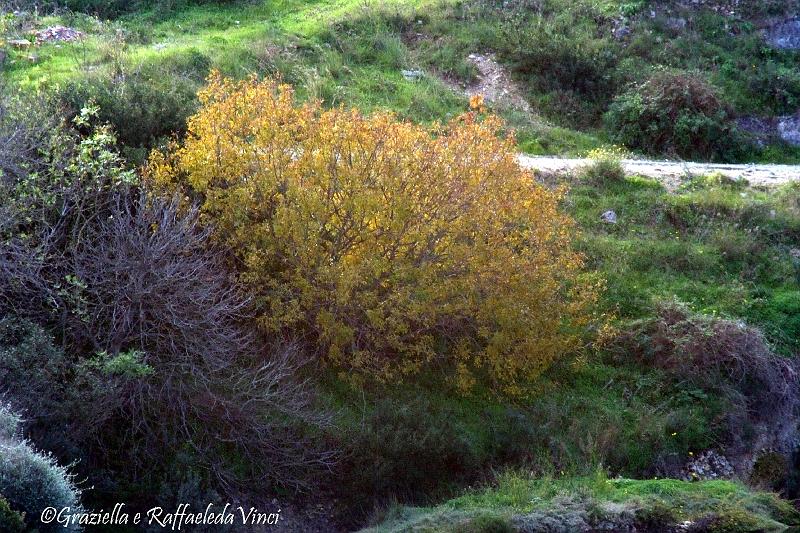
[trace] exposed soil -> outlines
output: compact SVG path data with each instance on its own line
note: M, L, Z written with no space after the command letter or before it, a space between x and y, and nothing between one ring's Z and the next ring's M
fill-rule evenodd
M496 60L493 54L485 54L473 53L468 56L467 60L477 68L479 74L476 81L467 87L465 91L468 96L483 95L486 101L493 104L517 109L526 112L531 112L530 105L522 95L522 92L502 66Z

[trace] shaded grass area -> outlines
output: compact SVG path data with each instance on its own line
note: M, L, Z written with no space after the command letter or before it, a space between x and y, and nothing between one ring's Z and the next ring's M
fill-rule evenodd
M599 467L620 475L637 476L675 475L692 453L712 447L727 437L724 426L716 422L726 407L723 401L677 383L659 371L599 361L552 373L539 384L538 394L532 400L511 405L487 394L464 398L435 383L361 391L330 383L328 401L339 408L338 432L349 439L344 446L348 451L337 475L337 489L347 513L368 516L375 507L394 501L421 504L443 501L468 485L482 485L493 480L495 470L515 464L535 476L587 476Z

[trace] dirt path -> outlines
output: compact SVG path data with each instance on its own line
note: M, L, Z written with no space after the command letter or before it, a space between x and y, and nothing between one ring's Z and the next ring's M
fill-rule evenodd
M660 180L668 190L675 190L685 178L695 175L705 175L716 173L735 179L744 178L753 186L774 186L795 180L800 181L800 165L749 164L739 165L713 164L686 162L642 160L626 159L622 161L626 173L630 175L639 175ZM474 53L467 56L467 61L473 64L478 72L477 79L469 86L454 89L469 95L482 94L490 104L519 109L530 114L531 109L524 97L523 93L491 53ZM591 164L591 160L552 157L548 156L536 157L520 155L519 160L523 167L553 173L571 171L577 168ZM798 31L800 33L800 20L797 21Z
M744 178L753 186L774 186L800 179L800 165L750 164L733 165L729 164L713 164L685 162L638 160L622 160L625 173L653 178L662 181L668 189L675 189L683 179L695 175L705 175L716 173L735 179ZM550 157L536 157L520 155L519 159L522 167L556 173L570 171L591 164L591 160Z

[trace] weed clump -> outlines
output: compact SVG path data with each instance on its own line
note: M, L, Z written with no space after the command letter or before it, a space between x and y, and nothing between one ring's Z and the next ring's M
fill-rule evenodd
M617 147L611 148L596 149L589 152L588 158L593 162L581 170L580 176L584 181L595 186L601 187L624 181L625 177L625 171L622 164L622 160L625 152Z
M727 402L728 437L733 441L741 440L744 427L762 424L774 429L777 436L791 431L786 422L796 415L800 402L797 389L798 370L796 361L774 354L761 331L740 322L695 314L677 302L667 302L657 306L655 318L638 322L621 340L633 343L627 345L642 364L662 369L683 383L720 396Z
M647 80L615 98L605 116L605 122L615 141L633 149L654 155L664 153L691 159L727 159L737 146L734 129L730 122L731 112L716 89L698 75L679 72L660 71Z

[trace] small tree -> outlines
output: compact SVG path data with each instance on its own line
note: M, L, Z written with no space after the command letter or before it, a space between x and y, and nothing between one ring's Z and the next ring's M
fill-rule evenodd
M563 191L541 187L516 161L513 139L499 138L500 120L469 112L448 124L430 129L400 121L388 113L368 117L342 108L323 110L317 102L295 105L292 89L273 80L233 82L213 73L200 96L202 110L190 120L187 141L168 155L153 153L149 175L156 183L182 187L200 199L206 220L215 225L218 238L237 253L244 281L250 286L260 310L260 323L266 331L299 330L311 335L328 364L389 380L413 373L430 363L445 364L467 389L477 376L488 376L499 389L518 394L520 381L536 377L556 359L577 348L599 287L582 274L582 258L569 247L573 222L558 209Z

